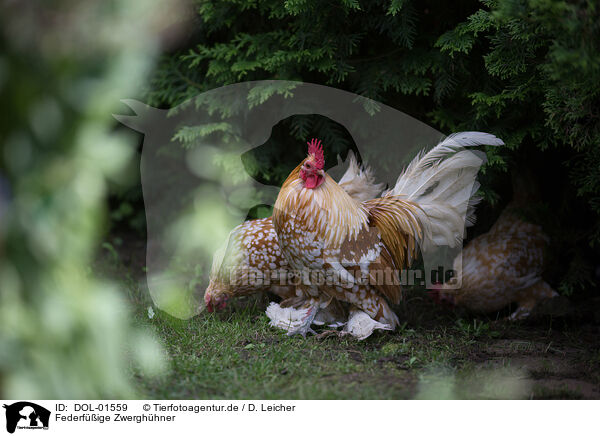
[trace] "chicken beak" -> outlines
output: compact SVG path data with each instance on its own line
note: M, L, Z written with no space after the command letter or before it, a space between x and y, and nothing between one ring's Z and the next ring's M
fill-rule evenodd
M204 298L206 307L208 312L211 313L214 311L211 295L207 292Z

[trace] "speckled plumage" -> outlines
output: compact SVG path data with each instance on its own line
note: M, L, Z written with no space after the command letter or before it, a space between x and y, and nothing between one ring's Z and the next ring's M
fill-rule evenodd
M463 282L460 289L442 289L438 298L473 312L485 313L499 310L512 303L518 303L518 309L508 318L513 320L526 318L540 299L556 297L557 293L541 278L544 261L544 249L547 239L539 226L524 221L513 207L509 207L501 215L497 221L488 232L472 240L464 249L462 255L462 272L458 278ZM455 270L461 271L458 258L454 266Z
M300 284L299 288L307 298L317 298L319 307L326 307L333 298L350 304L366 313L374 319L393 328L399 323L385 298L397 303L401 296L400 281L371 285L371 278L388 269L394 273L401 268L394 263L395 259L407 260L407 247L416 249L415 235L421 234L419 223L415 216L416 205L397 198L383 198L362 202L354 200L329 177L325 174L325 181L318 189L306 189L298 175L302 163L293 171L284 184L274 207L273 221L282 252L294 271L321 271L332 278L332 284Z
M398 271L409 266L416 253L418 245L429 247L436 244L455 245L462 242L469 201L474 191L475 174L484 159L462 149L466 146L482 144L501 145L502 141L492 135L476 132L464 132L448 137L425 155L419 154L400 177L395 187L381 198L361 202L353 199L328 176L315 170L315 157L311 154L293 170L284 183L276 201L273 216L273 223L282 252L292 269L298 273L321 271L333 278L333 282L317 283L312 279L297 286L305 298L314 301L308 313L324 308L334 299L350 304L351 310L358 309L391 330L397 326L399 320L388 305L388 301L397 302L401 295L400 282L397 277ZM382 282L372 279L385 271L392 271L396 279ZM288 332L304 334L310 329L310 323L300 324Z
M230 234L227 246L223 253L216 253L211 272L209 285L206 290L204 298L209 310L218 309L230 298L269 290L284 299L296 296L295 287L287 283L288 264L281 252L273 226L271 217L244 222L235 228Z
M291 300L301 294L296 292L296 286L283 279L292 272L285 257L282 255L271 217L245 222L233 229L229 236L227 247L215 255L210 276L210 282L205 292L204 299L209 310L222 308L228 299L258 292L272 292L284 300ZM351 152L348 161L348 167L340 181L340 186L354 198L362 200L371 198L381 192L383 186L375 183L368 167L358 165L354 156ZM322 316L333 323L332 318L343 319L339 306L334 312ZM254 277L270 278L274 280L249 280ZM298 300L297 305L302 304Z

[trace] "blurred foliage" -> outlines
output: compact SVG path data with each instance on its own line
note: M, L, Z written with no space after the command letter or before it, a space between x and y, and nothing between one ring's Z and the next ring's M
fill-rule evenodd
M114 120L111 116L122 98L135 89L151 67L156 48L154 34L160 31L168 14L157 10L155 2L114 0L103 2L65 0L57 2L2 2L0 14L0 95L4 104L0 127L2 143L0 151L0 394L3 398L109 398L130 397L136 394L130 379L133 369L149 375L159 373L165 366L160 346L148 332L131 325L129 303L124 299L125 292L112 283L94 277L93 260L99 249L103 227L108 183L118 183L132 156L127 136L113 131ZM125 216L128 212L123 207L112 214Z
M242 81L270 79L294 80L324 84L345 89L374 100L365 100L366 111L377 111L376 100L395 107L448 133L463 130L486 130L503 138L508 146L488 151L489 162L482 173L483 193L489 208L480 208L481 223L489 226L511 196L507 174L516 173L523 162L536 176L542 190L537 210L551 210L539 219L551 237L549 279L564 295L593 287L599 256L600 218L600 86L600 13L597 3L591 0L564 1L552 0L468 0L447 4L409 0L337 1L314 0L292 1L260 0L233 0L229 1L195 0L194 30L180 48L165 55L154 74L147 95L148 104L171 108L184 102L193 103L203 91ZM265 164L257 172L262 180L280 181L282 171L272 164L287 162L289 147L281 147L253 160ZM309 118L301 116L286 120L290 138L303 135ZM271 87L258 91L253 100L257 105L275 95L293 91ZM184 126L189 135L195 126ZM178 138L187 141L184 129Z

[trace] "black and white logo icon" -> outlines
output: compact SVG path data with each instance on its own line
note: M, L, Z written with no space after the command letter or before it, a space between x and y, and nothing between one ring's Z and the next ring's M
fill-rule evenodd
M50 414L51 412L45 408L31 402L21 401L23 402L17 402L10 405L2 405L6 410L6 428L9 433L14 433L16 429L48 429Z

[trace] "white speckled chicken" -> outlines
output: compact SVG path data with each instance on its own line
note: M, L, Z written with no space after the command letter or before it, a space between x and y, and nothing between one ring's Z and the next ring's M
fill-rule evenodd
M309 143L308 157L295 168L284 183L275 204L273 222L281 251L292 271L306 278L297 286L303 297L299 311L303 316L287 329L289 334L306 334L318 313L336 300L348 304L357 322L350 323L361 331L349 331L363 340L375 329L393 330L399 321L387 302L397 303L402 295L398 271L409 266L419 246L424 250L433 245L446 245L452 247L462 244L469 203L477 187L475 177L484 157L468 151L463 147L485 144L502 145L502 141L492 135L479 132L464 132L448 137L426 154L418 155L399 178L394 188L383 197L360 202L352 198L324 172L324 157L320 141L314 140ZM396 280L378 280L389 272Z
M273 227L271 217L247 221L234 229L229 236L228 244L225 250L220 250L215 254L210 275L210 282L205 292L204 299L208 312L224 309L229 298L265 291L270 291L284 299L295 296L295 287L287 284L288 263L281 253ZM279 275L280 271L284 282L280 285Z
M520 218L518 209L513 204L505 209L496 222L488 232L472 240L464 249L462 255L462 271L459 275L462 284L460 289L445 289L443 285L439 290L434 290L429 293L437 302L463 308L476 313L496 312L512 303L517 303L518 307L509 317L510 321L526 318L537 303L542 299L554 297L558 295L541 277L544 260L544 248L548 239L542 231L541 227L527 222ZM454 267L455 271L461 271L459 263L461 259L456 259Z

